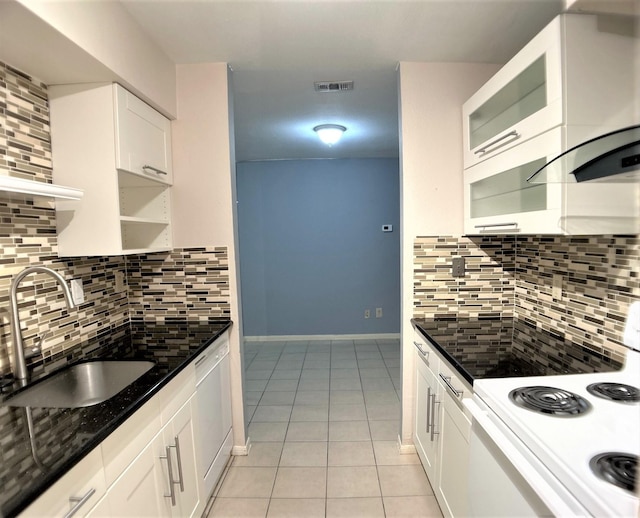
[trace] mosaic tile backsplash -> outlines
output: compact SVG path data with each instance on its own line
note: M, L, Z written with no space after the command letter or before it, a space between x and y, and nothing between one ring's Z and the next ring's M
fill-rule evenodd
M86 301L73 310L67 310L64 298L59 288L49 276L38 274L27 277L21 285L18 296L25 348L42 340L43 354L27 361L31 367L56 360L79 343L92 338L109 329L115 329L132 318L161 319L168 316L201 319L229 315L228 273L226 248L177 249L170 254L152 254L128 257L92 257L61 259L57 257L56 218L54 202L49 199L0 192L0 376L11 372L12 340L10 334L9 295L12 276L28 266L47 266L61 273L65 279L81 279ZM37 181L52 182L47 86L0 62L0 173ZM125 278L122 291L116 292L116 274Z
M515 316L535 324L543 329L562 334L574 343L621 360L622 352L621 340L627 311L631 301L640 299L640 238L636 236L484 236L478 237L426 236L416 238L414 245L414 317L425 318L454 312L463 317ZM451 259L458 256L466 257L467 272L464 278L451 277ZM560 291L560 296L554 296L554 283Z
M126 260L129 286L129 299L131 318L161 320L169 318L179 318L197 320L207 320L212 317L230 317L228 269L228 256L226 247L209 247L207 248L190 248L175 250L170 253L158 253L141 256L128 256Z
M626 311L631 300L640 298L638 237L596 236L587 237L497 236L467 237L439 236L415 239L414 312L418 318L454 312L464 316L516 316L537 322L542 327L566 334L567 338L596 350L618 352ZM32 364L57 356L81 342L131 319L193 318L198 320L230 315L227 249L215 247L179 249L169 253L122 257L58 258L54 204L51 200L0 193L0 375L10 371L11 344L9 314L9 289L12 276L28 265L46 265L60 272L66 279L81 278L87 300L69 312L58 288L49 277L37 274L26 279L18 295L26 347L43 338L43 356L31 360ZM51 182L51 149L46 85L0 62L0 173L44 182ZM451 258L465 256L467 275L459 280L450 276ZM125 290L115 292L116 274L126 277ZM560 299L553 296L554 275L562 290Z

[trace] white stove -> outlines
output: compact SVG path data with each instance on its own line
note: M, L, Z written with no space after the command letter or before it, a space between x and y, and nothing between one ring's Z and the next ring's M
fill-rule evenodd
M623 369L616 372L489 379L479 379L474 384L474 398L468 406L474 416L474 427L480 425L554 516L639 517L638 487L631 490L619 487L595 474L590 465L593 458L606 453L620 453L631 456L636 462L640 454L640 402L620 402L599 397L586 390L589 385L595 383L617 383L640 389L640 349L629 348ZM555 390L541 389L551 397L556 389L569 392L586 402L586 410L576 414L555 415L519 406L511 396L512 391L524 387L550 387ZM484 466L474 472L490 477ZM527 511L536 514L540 511Z

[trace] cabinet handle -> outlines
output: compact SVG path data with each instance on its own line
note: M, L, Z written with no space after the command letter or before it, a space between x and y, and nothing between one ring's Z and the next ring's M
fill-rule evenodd
M479 229L482 233L488 229L497 228L503 228L512 227L513 230L518 230L518 222L509 222L507 223L485 224L475 225L474 228Z
M436 401L436 394L432 394L431 396L432 400L431 405L431 435L430 439L432 443L433 442L436 434L437 435L440 433L435 431L435 420L436 416L435 411L436 405L439 405L440 403Z
M165 446L166 456L160 456L160 459L164 459L167 461L168 471L169 487L170 495L164 495L165 498L170 498L172 507L176 507L176 498L174 486L175 482L173 480L173 472L170 453L170 446Z
M439 376L445 384L451 391L456 398L461 398L462 395L464 391L455 389L451 383L451 377L449 376L444 376L443 374L439 374Z
M184 492L184 482L182 466L181 458L181 454L179 440L179 436L174 436L175 444L173 447L176 449L176 453L178 470L180 490L182 492Z
M426 351L422 348L420 343L415 341L414 340L414 344L418 349L423 356L428 357L429 353L429 351Z
M520 138L520 134L516 130L512 130L514 131L509 132L488 143L483 147L475 151L474 150L474 154L482 156L503 146L511 142ZM500 145L492 149L488 149L493 146L500 143Z
M70 518L95 494L95 489L91 488L86 494L81 497L69 497L69 503L75 504L70 510L63 518Z
M168 175L168 173L164 171L149 165L144 165L142 168L146 173L148 169L149 170L157 174Z
M431 389L432 388L428 387L427 394L427 398L426 419L426 430L425 430L427 434L429 433L430 423L430 413L431 393Z

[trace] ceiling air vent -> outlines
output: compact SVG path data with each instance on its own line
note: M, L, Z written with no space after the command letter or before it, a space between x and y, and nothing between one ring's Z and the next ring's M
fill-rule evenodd
M335 92L348 91L353 90L354 86L354 81L318 81L314 83L315 91L319 92L323 92L330 93Z

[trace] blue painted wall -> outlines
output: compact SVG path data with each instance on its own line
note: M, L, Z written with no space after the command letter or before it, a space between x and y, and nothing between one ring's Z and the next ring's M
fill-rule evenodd
M395 333L400 331L400 286L399 167L397 159L346 159L342 160L298 160L237 163L237 174L239 242L244 332L245 336ZM383 224L393 224L393 233L382 233ZM383 307L383 318L375 318L376 307ZM371 318L364 319L364 309L371 309Z

